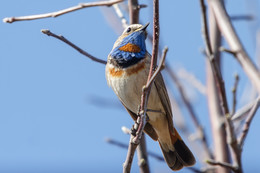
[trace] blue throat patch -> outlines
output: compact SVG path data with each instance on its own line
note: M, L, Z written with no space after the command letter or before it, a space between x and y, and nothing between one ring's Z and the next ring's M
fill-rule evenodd
M146 38L145 33L144 31L136 31L124 38L120 44L110 52L110 55L116 62L119 67L125 68L137 63L138 62L144 58L145 58L146 51L145 38Z

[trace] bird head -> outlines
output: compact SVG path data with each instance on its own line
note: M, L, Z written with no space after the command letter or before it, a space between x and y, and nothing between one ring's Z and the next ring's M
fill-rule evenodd
M122 34L117 40L115 43L113 48L109 55L111 61L115 64L120 67L128 67L134 64L135 64L144 58L145 58L146 52L146 48L145 41L147 33L146 34L146 29L149 24L149 23L145 25L144 26L139 24L134 24L127 27Z

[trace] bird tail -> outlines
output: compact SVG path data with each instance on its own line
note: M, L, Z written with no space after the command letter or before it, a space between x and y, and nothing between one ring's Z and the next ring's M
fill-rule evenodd
M195 159L192 153L181 138L176 129L174 129L174 132L171 132L170 130L171 140L173 147L171 147L171 149L165 145L163 145L159 138L159 143L164 156L164 158L166 162L171 169L175 171L179 170L186 166L191 166L195 164Z

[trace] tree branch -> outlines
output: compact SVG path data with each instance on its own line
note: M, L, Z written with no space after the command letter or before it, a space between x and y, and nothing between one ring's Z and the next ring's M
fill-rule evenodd
M137 150L138 162L140 173L148 173L150 172L148 160L148 155L147 151L146 146L145 134L143 133L142 132L142 136L140 140L140 144L137 146Z
M110 1L101 1L97 2L83 3L79 4L79 5L64 9L59 11L42 14L26 16L16 17L8 17L3 19L3 22L8 23L12 23L18 21L32 20L45 18L52 17L57 17L61 15L85 8L89 7L100 6L110 6L117 3L123 2L123 0L112 0Z
M232 117L232 121L234 122L237 121L241 121L243 119L247 116L249 112L257 101L258 99L258 98L248 103L238 110L236 112Z
M126 173L130 173L133 157L137 146L139 145L140 141L146 121L147 101L148 103L149 94L151 87L152 84L156 77L163 68L163 64L165 60L168 48L165 48L163 52L163 55L157 69L156 70L150 79L143 88L142 91L141 102L140 106L140 110L138 114L139 115L137 119L136 123L133 128L135 129L132 131L129 143L128 151L126 160L123 166L123 172ZM152 61L151 64L152 66Z
M138 24L139 22L139 7L138 0L128 0L129 11L129 15L130 23L133 24Z
M233 103L231 115L232 116L235 114L237 101L237 93L236 95L238 86L239 78L238 74L235 74L235 80L234 85L232 89L233 99L232 98L233 102Z
M208 91L209 91L208 95L210 115L212 130L213 137L215 150L215 159L221 160L221 162L229 162L228 148L227 145L226 132L223 127L224 127L223 119L224 115L228 115L229 112L225 90L224 81L223 81L220 69L220 55L218 49L219 44L220 46L220 38L219 40L220 34L216 28L216 24L215 17L210 10L211 24L210 22L211 32L211 39L210 41L207 24L206 8L204 0L200 0L201 11L202 19L202 32L204 40L206 47L206 54L208 58L207 65ZM226 173L230 172L226 169L221 167L216 169L218 173Z
M128 26L128 25L127 21L122 12L120 9L119 5L118 4L114 4L113 6L115 11L117 15L121 20L122 25L124 29Z
M259 71L248 55L239 39L227 13L225 9L224 4L219 0L208 0L208 2L213 11L217 21L218 25L230 48L232 52L236 52L236 58L242 67L248 77L256 89L257 89L258 93L260 93L260 75Z
M234 171L234 172L238 172L237 171L238 168L229 163L224 162L220 162L212 160L206 160L207 163L211 165L215 165L216 167L216 165L230 169Z
M109 138L108 137L105 141L110 144L117 146L121 148L128 149L128 144L122 143L116 140ZM149 151L148 150L147 154L155 159L159 161L164 161L164 158L161 156L153 152Z
M238 140L239 141L238 143L240 147L241 151L243 146L247 135L250 127L250 125L255 115L258 108L259 108L260 102L260 97L258 97L254 105L251 109L248 115L242 130L242 133Z
M64 37L63 36L59 36L53 33L49 30L45 29L42 29L41 32L49 36L51 36L60 40L67 44L75 49L80 53L84 55L94 61L98 62L102 64L106 64L106 61L99 59L88 53L77 46L68 40Z

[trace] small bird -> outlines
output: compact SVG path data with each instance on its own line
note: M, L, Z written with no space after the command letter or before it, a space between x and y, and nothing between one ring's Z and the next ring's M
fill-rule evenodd
M136 120L140 103L141 101L142 88L146 83L149 71L151 60L151 56L147 51L145 41L147 35L146 28L148 27L149 23L145 25L137 24L131 25L125 29L121 36L115 42L112 50L108 56L108 60L106 66L106 77L108 85L110 86L133 119ZM147 111L148 121L144 128L144 132L148 134L153 140L158 141L167 164L173 170L179 170L186 166L192 166L196 162L192 153L186 145L173 125L171 105L162 75L159 73L152 86L148 102Z

